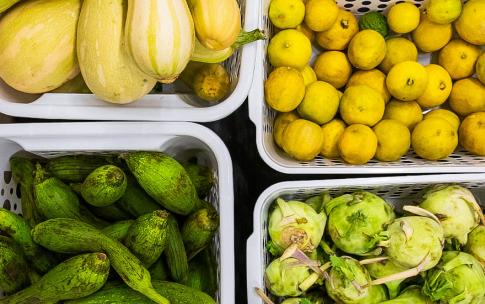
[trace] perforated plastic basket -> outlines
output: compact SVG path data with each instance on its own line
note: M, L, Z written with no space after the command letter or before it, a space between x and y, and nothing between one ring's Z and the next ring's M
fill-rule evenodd
M264 304L256 294L253 288L257 287L265 289L264 280L264 272L271 259L265 248L268 240L268 215L270 207L277 198L281 197L287 200L303 200L327 191L334 197L360 190L370 191L382 197L388 202L395 206L397 210L403 205L417 200L417 194L426 187L434 184L451 183L460 184L472 191L480 204L485 207L485 174L453 174L449 175L435 175L392 177L345 179L335 180L296 181L279 183L268 188L259 196L253 215L253 233L247 240L247 285L248 303L255 304Z
M406 173L441 173L464 172L485 172L485 158L472 155L463 150L458 150L446 159L437 161L427 161L417 157L415 153L411 151L399 161L386 163L373 160L367 164L359 166L349 165L340 160L327 159L319 156L315 160L308 162L299 162L289 157L273 141L273 124L276 112L269 108L264 99L264 83L270 70L270 65L267 59L266 51L269 41L257 41L256 59L253 84L249 94L249 115L256 127L257 148L263 160L272 168L283 173L300 174L338 174L342 173L365 174ZM399 0L336 0L339 6L348 10L357 15L363 14L369 11L384 11ZM267 14L270 0L262 0L259 7L260 13L259 28L264 29L270 38L273 33L273 28ZM431 61L431 54L419 54L419 61L427 66ZM427 0L413 1L418 6L423 8Z
M256 45L252 43L235 52L233 56L225 62L225 66L230 75L233 86L232 94L219 103L212 105L202 101L192 94L186 93L187 89L182 86L176 85L164 86L164 94L150 94L135 102L127 105L116 105L101 101L91 94L58 94L48 93L41 95L29 95L14 90L0 80L0 112L11 116L37 118L83 120L152 121L187 121L206 122L219 120L234 112L245 100L252 82ZM256 0L238 0L241 7L244 29L248 31L257 28L258 9Z
M234 303L234 243L232 162L227 149L219 137L205 127L190 123L63 123L41 124L8 124L0 125L0 170L3 174L1 181L1 207L9 209L17 213L21 213L21 206L19 190L13 180L9 165L9 157L21 149L47 158L64 154L81 153L99 153L113 151L148 150L163 151L180 160L187 160L195 156L201 164L208 166L215 172L215 185L207 199L218 209L220 216L220 229L211 247L217 259L219 290L217 296L218 303Z

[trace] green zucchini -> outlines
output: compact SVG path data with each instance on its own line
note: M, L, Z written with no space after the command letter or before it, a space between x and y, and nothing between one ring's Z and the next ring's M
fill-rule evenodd
M86 177L93 171L99 167L109 164L112 157L106 156L84 155L66 155L50 159L47 161L46 168L52 175L63 181L68 183L75 182L83 182Z
M66 304L99 304L103 303L108 304L123 304L127 303L148 304L153 303L138 293L117 282L109 282L99 291L91 295L84 298L66 302ZM169 300L171 304L216 304L216 302L208 295L198 290L173 282L157 281L153 281L153 285L157 292L161 294Z
M123 221L120 221L104 228L102 232L109 237L120 242L123 242L131 226L134 222L134 220L127 220Z
M170 216L168 222L168 227L167 246L164 254L166 258L167 265L169 269L171 277L177 282L182 283L185 281L188 275L188 260L183 241L176 219L172 216Z
M23 253L19 246L11 239L4 236L0 236L0 289L6 294L14 293L27 286L29 282L29 269Z
M108 206L114 203L122 197L127 187L127 181L126 176L122 169L113 165L105 165L96 169L88 175L88 176L84 181L81 188L81 195L88 204L98 207Z
M191 259L209 245L218 229L219 225L219 214L213 209L204 208L196 211L186 218L182 226L181 232L188 259Z
M0 303L5 304L34 303L56 303L63 300L75 299L87 296L99 290L105 284L108 277L110 267L110 263L107 257L104 253L89 253L87 254L79 255L71 258L59 264L46 274L37 282L23 290L9 297L0 300Z
M209 249L207 248L200 253L193 259L189 263L189 274L185 284L186 285L191 287L202 291L214 297L218 289L217 274L217 267L216 262L214 258L211 254Z
M127 175L127 187L124 194L121 198L116 204L122 209L128 213L136 217L155 211L160 209L160 205L155 202L138 184L135 179L131 175Z
M158 203L170 211L183 215L187 215L193 210L198 199L197 193L193 184L189 176L181 164L171 157L161 152L133 152L120 155L125 161L129 169L136 179L141 187Z
M165 248L167 243L167 221L169 216L168 212L161 210L156 211L140 216L131 226L124 240L124 243L131 251L136 256L141 260L144 266L148 268L159 259Z
M52 251L62 253L97 252L105 252L109 258L112 266L127 285L159 304L169 304L169 302L155 291L152 286L150 274L137 257L132 254L124 245L117 241L112 239L104 234L99 230L83 222L71 219L59 219L54 219L48 220L36 226L32 231L32 236L35 242Z
M33 241L31 235L31 228L24 218L6 209L0 209L0 231L9 236L18 244L24 253L26 258L37 271L41 273L45 273L55 266L57 263L53 256Z
M168 268L166 264L164 257L160 257L149 269L149 271L151 275L152 280L156 280L165 281L169 280L169 277Z
M14 181L18 184L20 184L20 189L22 210L22 214L25 220L29 223L30 227L33 227L37 224L43 221L42 217L35 203L33 195L33 191L34 175L35 167L33 162L29 159L20 155L16 154L10 158L10 165Z
M214 178L212 170L210 168L200 165L192 163L184 163L184 167L192 182L193 183L199 197L199 198L203 198L207 196L210 192L210 191L214 184Z

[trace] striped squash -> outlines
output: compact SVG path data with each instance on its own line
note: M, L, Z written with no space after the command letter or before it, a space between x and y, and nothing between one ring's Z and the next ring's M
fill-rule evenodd
M11 7L18 2L20 1L18 0L0 0L0 13L1 13L7 10Z
M126 32L127 43L132 55L138 66L142 71L163 83L170 83L176 80L180 73L184 70L192 55L195 43L195 37L193 21L189 10L185 0L129 0L128 12Z
M76 29L82 0L35 0L24 2L10 10L0 21L0 77L9 85L17 90L28 93L43 93L57 88L77 75L79 71L76 55Z
M126 0L84 0L78 26L78 57L82 75L88 87L98 98L112 103L123 104L132 102L146 95L156 85L156 80L145 74L139 69L129 53L125 43L124 33L127 4Z

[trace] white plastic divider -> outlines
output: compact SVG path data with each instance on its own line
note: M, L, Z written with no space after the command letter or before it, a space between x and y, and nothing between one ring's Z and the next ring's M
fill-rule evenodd
M76 94L46 93L42 95L31 95L19 92L9 87L4 82L0 81L0 112L11 116L49 119L123 121L183 121L206 122L219 120L229 115L241 106L248 94L252 81L256 51L256 44L252 43L245 46L224 63L232 79L236 84L230 96L220 103L213 105L203 103L191 94L166 93L162 94L150 94L139 100L127 105L115 105L100 100L91 94ZM238 0L244 20L243 25L244 30L248 31L256 29L259 17L258 8L259 1L253 0Z
M460 184L470 189L478 200L481 205L485 207L485 174L459 174L437 175L407 176L367 178L359 178L328 180L308 180L284 182L273 185L266 189L258 198L253 215L253 232L247 241L247 289L248 303L255 304L264 304L255 292L255 286L265 290L264 273L266 267L270 261L270 257L266 250L266 244L268 240L268 220L269 210L276 198L281 197L286 199L303 200L327 190L334 196L361 190L370 191L382 197L388 202L398 208L402 205L413 201L422 189L432 184L453 183Z
M207 165L214 170L216 183L208 199L218 210L220 214L220 228L217 236L211 247L216 254L218 265L219 292L217 296L218 303L230 304L235 303L234 268L234 207L232 163L229 153L221 139L213 132L207 128L197 124L181 122L177 123L168 122L160 123L141 123L129 122L125 123L106 122L102 123L66 123L0 124L0 169L4 176L1 182L1 206L8 202L14 212L21 213L20 199L15 194L16 185L11 178L9 162L10 156L19 150L23 150L46 157L50 157L62 154L87 152L91 153L112 151L148 150L163 151L181 160L187 160L192 157L197 157L201 164Z

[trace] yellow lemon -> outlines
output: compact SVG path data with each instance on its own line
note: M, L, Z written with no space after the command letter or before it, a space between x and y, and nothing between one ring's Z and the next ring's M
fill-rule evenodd
M414 30L418 26L420 19L420 12L418 8L414 4L407 2L402 2L404 3L399 3L392 6L388 13L387 19L390 29L396 33L403 34L408 33Z
M451 124L442 118L428 118L417 124L412 133L411 139L413 148L417 155L428 160L436 160L448 157L456 149L458 142L458 137L457 132Z
M346 127L345 123L339 119L335 119L327 123L322 126L323 138L323 144L320 153L323 156L330 159L335 159L339 157L338 144L340 137L343 133Z
M367 86L361 85L349 87L346 89L340 103L340 114L343 120L348 124L362 124L372 126L382 119L385 107L385 103L381 95L375 90Z
M459 132L459 137L461 145L468 151L473 154L481 156L485 156L485 112L477 112L466 117L460 127Z
M466 78L458 81L453 84L452 91L449 99L449 103L452 110L456 113L462 116L466 116L472 113L477 112L481 112L485 111L485 86L481 82L476 79L472 78Z
M437 109L427 113L424 117L424 119L432 118L434 117L441 118L449 122L457 131L460 125L460 119L456 114L451 111L444 109Z
M386 41L386 54L384 58L379 67L383 72L388 73L393 66L399 63L406 61L417 61L418 57L418 52L416 46L410 41L404 38L397 37L399 38L391 38Z
M281 29L294 28L302 22L304 18L305 14L305 6L301 0L271 0L269 8L269 17L273 25Z
M351 41L348 48L348 58L354 67L364 70L370 70L378 66L384 58L386 54L386 44L384 38L377 31L371 30L363 30L356 34Z
M318 124L323 124L333 119L338 110L339 104L339 96L337 90L331 85L325 82L317 81L308 86L303 100L298 107L298 112L301 116Z
M347 47L354 35L358 33L359 29L357 20L352 13L342 9L340 9L337 19L333 24L331 28L327 30L316 34L316 40L319 45L325 49L330 50L343 50Z
M460 37L464 40L470 43L477 45L485 45L485 1L481 0L469 0L464 4L463 8L462 13L459 18L455 22L455 28Z
M311 30L318 32L328 30L333 25L337 18L339 13L339 8L334 0L308 0L306 4L306 9L305 22Z
M391 68L386 79L386 84L391 95L397 99L404 101L409 101L414 100L423 95L427 87L428 81L428 75L426 69L419 63L412 61L406 61L397 64Z
M339 99L340 101L343 95L343 92L339 90L337 90L337 92L339 96Z
M428 17L432 22L440 24L449 24L456 20L460 16L462 9L462 5L461 0L429 0L426 7L426 13Z
M479 80L485 85L485 52L483 52L478 58L476 64L476 73Z
M377 137L378 143L375 158L381 161L394 161L399 160L402 156L406 154L410 147L411 141L411 135L409 129L399 121L387 119L379 122L373 129Z
M422 110L418 104L414 101L400 101L393 99L386 106L384 115L384 119L391 119L399 121L405 125L411 130L415 127L416 124L420 122L423 118Z
M439 64L446 69L454 80L468 77L472 75L474 71L475 64L480 54L480 49L477 47L462 40L454 39L449 42L439 53Z
M314 69L318 80L325 81L331 84L336 88L340 88L344 86L347 82L350 76L352 71L352 67L345 54L345 53L338 51L328 51L320 54L317 58L314 65Z
M315 72L312 68L313 67L306 65L301 72L302 75L304 80L305 86L307 86L312 83L318 80Z
M453 33L452 24L438 24L431 21L424 15L423 15L420 22L418 26L412 33L412 37L415 44L421 51L426 52L434 52L439 50L443 48L450 40Z
M428 83L425 92L416 100L422 108L430 108L438 106L444 103L448 98L451 92L452 88L452 80L450 76L446 70L442 67L435 64L431 64L425 67L428 75Z
M297 30L304 34L311 42L313 42L315 38L315 34L304 22L300 24L296 27L296 31Z
M290 111L292 112L278 113L277 115L274 122L273 127L273 136L276 144L280 147L282 147L283 137L283 135L284 131L289 124L294 121L300 118L296 112L297 111Z
M269 106L275 110L282 112L288 112L294 110L300 103L302 101L305 94L305 87L304 80L300 72L295 69L287 67L280 67L271 72L265 83L265 99Z
M293 158L300 161L309 161L315 158L320 152L323 141L323 134L319 125L304 119L298 119L288 124L283 133L283 140L282 145L285 152Z
M292 67L301 70L308 64L312 54L312 48L310 40L302 33L293 29L289 29L281 31L272 38L268 46L268 55L270 63L275 67L279 67L283 66Z
M340 137L338 144L339 154L345 162L356 165L365 164L373 158L376 152L377 146L377 138L372 129L365 125L359 124L355 124L346 128Z
M348 81L347 86L348 87L356 85L365 85L379 92L384 99L385 103L389 102L391 97L386 85L386 75L378 69L371 69L373 70L364 71L360 70L353 73Z

